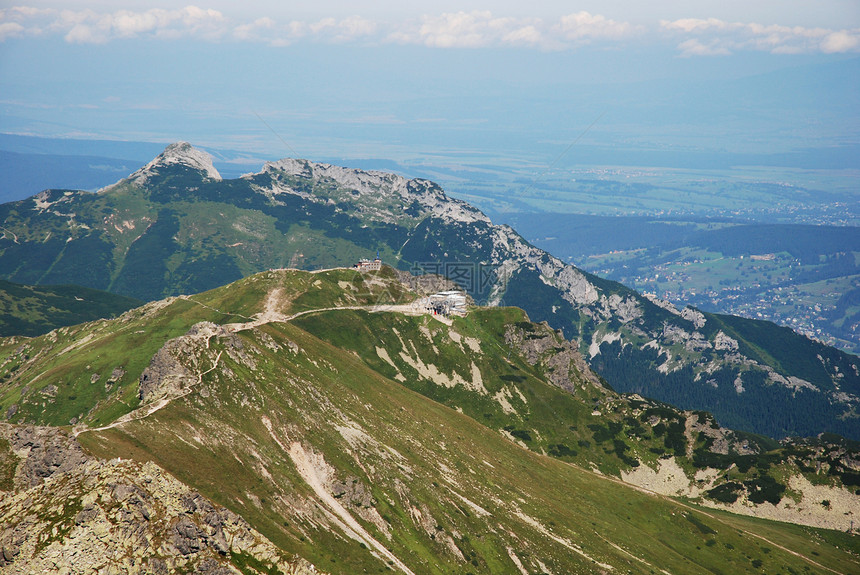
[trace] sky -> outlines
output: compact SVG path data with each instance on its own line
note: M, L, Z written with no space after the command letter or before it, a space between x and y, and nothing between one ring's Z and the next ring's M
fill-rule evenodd
M550 157L579 137L587 145L645 150L776 151L858 143L858 60L860 56L860 4L857 0L587 1L577 2L377 1L358 8L354 2L327 0L308 2L198 0L195 4L119 0L14 2L0 1L0 132L38 136L166 142L179 140L261 156L405 158L437 154Z
M135 38L170 40L189 39L204 42L256 42L275 47L310 41L411 45L445 48L459 47L486 48L505 46L549 50L567 50L595 42L615 43L666 42L685 55L724 55L740 50L759 50L774 53L840 53L860 50L860 5L854 0L671 1L667 0L646 3L625 1L577 2L432 2L379 1L362 8L351 2L229 2L214 0L196 5L129 1L33 2L21 5L4 2L0 25L0 39L61 37L71 44L100 44Z

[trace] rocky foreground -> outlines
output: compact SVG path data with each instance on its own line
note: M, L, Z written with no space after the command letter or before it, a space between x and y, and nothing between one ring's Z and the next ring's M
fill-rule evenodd
M291 561L268 540L237 514L214 504L173 477L156 464L117 459L106 461L86 455L75 440L56 428L0 425L3 482L0 486L0 524L6 528L0 533L0 568L7 574L42 573L75 574L147 573L164 574L182 571L203 575L225 575L242 572L236 567L249 565L264 571L272 569L291 575L318 573L312 565L303 560Z

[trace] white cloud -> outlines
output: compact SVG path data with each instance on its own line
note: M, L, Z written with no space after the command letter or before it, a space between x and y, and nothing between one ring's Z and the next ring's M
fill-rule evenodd
M763 51L776 54L860 52L860 29L836 29L729 21L716 18L684 18L661 21L648 27L586 11L557 16L523 16L524 10L517 10L518 16L500 16L488 10L459 11L424 15L418 18L399 16L397 11L388 11L389 20L356 16L303 19L283 17L283 12L243 19L240 12L230 12L230 17L215 9L190 5L177 9L129 9L110 12L87 9L75 10L18 6L0 10L0 42L35 36L58 35L68 42L100 44L130 38L168 39L187 38L206 41L258 42L275 46L285 46L299 42L416 44L437 48L486 48L513 47L555 50L573 49L584 44L615 44L634 39L649 42L673 42L685 56L721 55L744 51Z
M587 41L593 39L622 39L639 30L629 23L612 20L600 15L596 15L585 11L575 13L561 17L560 29L565 39L577 41Z
M685 55L719 55L748 50L757 51L764 51L776 54L794 54L819 52L830 53L860 51L860 30L833 30L817 27L813 28L800 26L765 25L757 23L729 22L713 18L709 19L683 19L672 21L661 21L661 29L671 35L692 36L678 44L678 49Z
M262 42L274 46L287 46L303 39L325 42L345 43L371 37L377 32L377 23L357 16L353 16L341 19L325 18L312 22L294 20L281 25L269 17L260 18L251 23L239 25L233 29L232 36L235 40Z
M372 21L363 18L358 16L352 16L340 20L333 18L326 18L310 24L309 28L316 38L322 40L329 40L337 42L347 42L374 35L377 29L377 25Z
M680 43L678 47L682 54L686 56L703 56L726 55L730 54L729 49L724 46L721 46L715 43L704 44L696 39L690 39Z
M27 6L16 6L0 12L0 18L6 19L6 17L14 19L19 18L42 16L55 12L52 9Z
M843 30L830 33L821 41L821 48L824 53L838 53L859 51L860 47L860 30L855 30L849 31Z
M511 45L538 46L546 43L544 36L534 25L526 25L508 32L502 39L503 42Z
M661 27L668 30L678 30L689 33L696 31L703 31L711 29L716 29L723 30L731 25L721 20L714 18L707 19L685 18L673 21L661 21Z
M25 30L23 26L16 22L4 22L0 24L0 42L8 38L17 37L23 35Z
M488 11L461 11L434 15L424 15L418 25L409 22L400 24L397 30L389 34L388 40L401 43L420 44L432 47L451 48L469 48L511 46L527 46L545 49L562 49L594 40L619 40L639 31L637 27L586 12L567 15L553 20L529 17L499 17Z
M30 8L22 6L14 7L0 13L0 27L11 30L10 24L18 24L18 35L35 35L46 31L61 34L69 43L104 43L117 39L144 37L160 37L173 38L189 36L211 40L220 38L226 30L226 19L219 11L190 5L176 10L153 9L142 11L121 10L109 13L101 13L90 10L63 10Z
M21 6L17 6L6 9L0 10L0 42L7 40L5 39L27 36L37 36L43 33L43 28L39 25L29 22L43 17L52 10Z
M467 13L462 11L455 13L446 13L439 16L424 16L417 37L410 38L428 46L448 48L472 48L490 45L499 41L499 31L506 25L506 19L494 19L490 11L476 11Z
M248 41L258 40L263 36L269 33L274 29L276 24L274 20L268 17L262 17L250 23L237 26L233 31L233 35L237 40Z

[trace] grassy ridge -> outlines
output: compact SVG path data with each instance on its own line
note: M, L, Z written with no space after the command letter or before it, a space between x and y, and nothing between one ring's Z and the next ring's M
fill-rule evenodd
M653 415L676 422L680 412L644 401L632 402L571 373L572 393L546 383L553 372L545 361L529 361L525 345L555 332L529 322L520 309L498 308L477 311L449 326L430 318L344 309L305 314L288 323L272 323L200 343L177 358L201 377L201 382L151 416L107 430L84 432L78 439L97 456L153 460L202 493L242 515L283 550L305 557L333 573L379 572L389 566L373 555L366 543L346 535L294 464L290 451L300 444L325 488L371 536L417 573L517 573L512 552L529 572L594 572L603 563L616 572L788 572L820 569L807 560L779 549L780 545L843 573L855 570L854 540L831 533L696 511L678 503L631 489L607 477L630 467L631 458L648 464L685 446L671 423L659 434L643 422ZM283 315L315 309L404 301L414 297L395 280L391 269L375 275L338 270L315 274L293 271L265 272L215 290L134 310L117 319L68 328L25 342L7 339L0 347L3 407L17 401L16 421L63 424L78 413L89 426L103 425L138 405L136 380L159 346L199 322L242 323L272 305ZM105 376L121 365L126 373L106 391ZM523 344L511 344L510 329L521 330ZM53 399L42 392L51 384L58 388ZM749 534L762 533L773 545ZM437 381L458 381L450 388Z
M372 494L367 503L391 530L391 540L372 521L358 519L366 530L419 573L471 572L476 573L516 572L508 548L534 573L543 565L555 572L594 572L596 562L610 565L618 572L648 573L658 568L684 573L781 571L810 569L810 563L746 534L754 522L737 523L731 515L716 519L660 498L639 493L594 474L523 449L496 432L373 371L358 358L293 326L273 323L256 332L241 333L242 344L256 366L221 355L223 365L204 379L208 395L196 393L176 401L147 420L105 432L80 436L88 448L103 456L150 458L212 498L241 513L276 544L335 573L376 572L385 565L354 541L344 538L332 527L282 447L297 442L326 462L318 465L332 484L362 485ZM773 528L768 534L776 543L797 550L846 573L854 567L853 558L829 544L808 541L814 530ZM269 342L296 344L300 352L272 348ZM358 517L364 503L343 502ZM271 422L273 433L268 431L264 416Z
M218 324L243 322L262 312L269 292L279 288L283 312L296 312L324 307L389 303L405 296L404 287L393 281L393 270L385 270L376 275L388 281L373 283L369 277L347 269L320 274L293 271L281 272L265 272L201 294L157 302L130 311L115 320L92 322L63 328L29 340L0 339L0 411L9 422L48 425L66 425L73 421L93 426L103 425L139 406L137 381L153 356L168 340L185 334L196 322L209 321Z

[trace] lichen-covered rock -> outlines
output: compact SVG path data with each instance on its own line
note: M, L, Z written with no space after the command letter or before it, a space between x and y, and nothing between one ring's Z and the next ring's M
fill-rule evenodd
M89 458L85 455L76 441L55 428L48 427L0 425L0 436L8 441L11 449L21 461L14 475L14 489L24 489L35 486L56 475L71 471L86 462Z
M13 491L5 492L0 500L0 569L9 574L52 573L82 574L97 573L166 573L185 572L212 575L240 574L233 562L238 557L249 557L272 572L291 574L317 573L313 565L299 558L288 557L238 515L213 503L177 480L155 464L123 460L104 461L85 455L74 439L56 429L2 425L0 433L19 458Z
M247 354L243 353L241 340L222 326L209 322L201 322L194 325L185 335L169 340L152 358L149 364L139 376L139 397L144 404L163 397L175 396L196 383L198 379L200 356L209 346L199 344L215 337L226 340L228 353L235 355L247 361Z
M528 362L533 365L541 364L545 371L547 379L556 386L571 392L585 385L603 388L600 378L589 368L575 344L565 339L560 332L553 331L547 323L537 325L528 323L529 329L514 324L508 325L505 335L506 343L514 348L525 357Z

